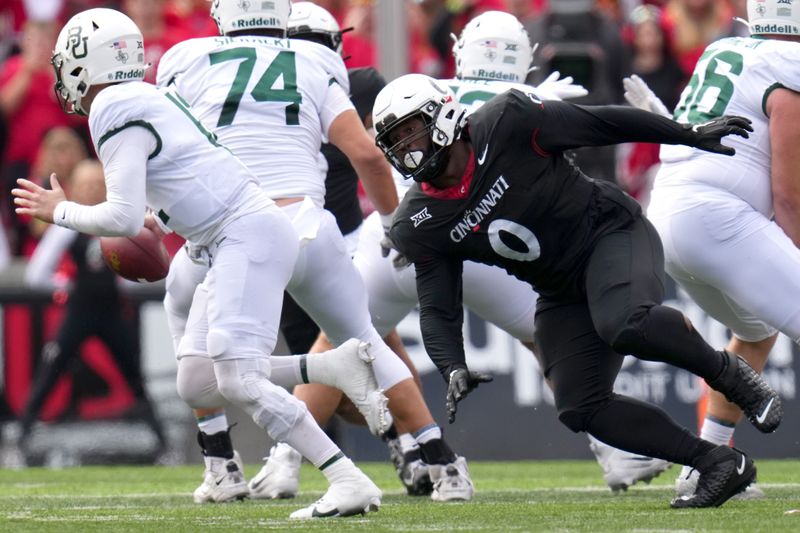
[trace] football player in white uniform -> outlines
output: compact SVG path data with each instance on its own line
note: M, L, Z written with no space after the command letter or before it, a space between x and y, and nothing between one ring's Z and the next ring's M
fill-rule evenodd
M346 69L340 55L317 43L284 39L291 5L288 0L252 4L231 0L216 0L210 9L222 36L190 40L175 46L162 57L157 78L160 86L173 86L190 104L202 122L253 171L262 187L292 220L301 242L300 255L286 290L337 345L353 337L369 343L378 386L384 390L396 425L414 434L428 463L436 466L434 500L470 500L474 489L464 459L457 456L447 445L407 367L387 346L370 322L366 289L347 251L333 216L322 208L326 184L317 164L323 136L345 153L357 171L374 205L388 224L397 203L389 166L367 133L349 99ZM178 268L191 272L194 268L187 252L177 255L178 266L169 277L167 303L174 336L180 334L188 288L177 288L187 279ZM199 357L190 362L182 358L179 373L185 369L186 379L197 384L214 378L204 358ZM309 514L326 505L323 501L309 507ZM281 497L286 493L269 491L265 497ZM259 494L260 485L251 487L252 494Z
M56 90L67 111L88 115L92 139L105 173L107 200L91 207L67 201L55 175L51 176L52 191L23 179L13 191L18 212L79 231L99 235L136 235L144 225L156 227L155 216L145 214L145 206L152 208L164 225L204 250L213 261L191 302L184 341L178 346L178 356L203 356L211 373L209 382L179 385L180 395L204 385L202 399L216 405L231 403L240 407L274 438L288 441L321 470L332 484L319 504L294 512L291 517L350 515L378 509L382 495L380 489L359 470L319 428L303 404L288 394L282 386L299 382L301 377L333 376L332 368L341 368L339 380L357 380L359 374L373 379L365 344L354 339L333 353L287 358L271 366L269 356L276 342L283 289L290 279L298 252L297 236L289 219L259 187L254 175L197 120L185 102L173 89L158 88L143 82L145 71L142 31L125 15L112 9L92 9L77 14L66 23L58 38L52 61L56 74ZM370 381L364 376L360 392L368 393ZM219 462L216 467L236 471L236 465Z
M731 329L733 337L726 349L739 354L761 372L779 331L800 342L800 284L797 280L800 264L800 192L797 187L800 176L796 154L800 132L800 11L777 0L749 0L747 4L751 38L726 38L710 44L701 57L675 111L676 121L702 123L726 113L751 117L754 131L748 141L731 137L731 145L737 149L736 157L726 158L685 147L661 147L662 165L656 178L647 214L663 239L667 271L707 313ZM715 444L729 443L742 412L716 391L712 391L700 437ZM675 483L679 496L689 497L695 490L697 479L686 467ZM744 494L758 497L760 490L751 489Z

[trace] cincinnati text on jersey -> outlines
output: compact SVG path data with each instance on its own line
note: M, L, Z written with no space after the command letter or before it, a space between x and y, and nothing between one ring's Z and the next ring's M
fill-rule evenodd
M498 200L503 196L510 186L503 176L500 176L489 189L474 209L468 210L463 217L450 232L450 238L455 242L459 242L471 231L479 225L495 206Z

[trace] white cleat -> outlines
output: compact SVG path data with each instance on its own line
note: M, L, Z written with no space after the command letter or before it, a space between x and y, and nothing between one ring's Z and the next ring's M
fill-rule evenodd
M382 491L359 469L353 466L353 471L346 478L331 484L328 490L319 500L307 507L291 513L290 518L295 519L329 518L355 515L378 511L381 505Z
M689 498L695 493L700 473L688 466L684 466L675 482L676 495L680 498ZM731 497L731 499L744 500L757 500L766 498L764 491L754 482L747 486L745 490Z
M433 488L431 495L431 499L435 501L468 501L472 499L474 492L474 486L470 477L466 461L463 457L459 456L454 462L444 465L439 465L435 464L429 465L429 473Z
M234 457L230 459L208 456L204 457L205 465L204 479L200 486L193 493L194 503L220 503L247 498L249 492L243 472L242 462L238 452L234 452Z
M302 455L286 443L279 443L272 447L269 456L265 458L265 463L257 475L250 480L248 487L251 499L280 499L293 498L297 495L299 488L299 480Z
M604 479L613 492L625 491L631 486L639 482L649 483L653 479L672 466L670 462L658 459L642 456L618 449L600 441L589 435L590 447L603 471Z
M388 409L388 400L378 387L372 365L375 357L369 353L370 344L356 339L350 339L338 347L322 354L309 354L309 372L313 371L313 381L325 384L342 390L355 405L366 421L370 432L377 436L383 435L389 428L393 421Z

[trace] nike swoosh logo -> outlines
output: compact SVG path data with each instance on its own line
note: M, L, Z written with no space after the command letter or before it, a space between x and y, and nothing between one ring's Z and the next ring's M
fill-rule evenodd
M478 165L483 165L484 162L486 158L488 150L488 144L487 144L484 149L483 153L482 154L477 160Z
M769 402L758 416L756 416L756 420L759 424L763 423L766 419L767 416L774 401L774 398L771 398Z
M322 518L333 517L338 516L339 512L337 508L334 508L327 512L320 512L315 506L312 511L312 517L318 518Z
M741 464L736 467L736 470L737 474L742 475L745 469L746 460L744 455L742 455L741 458Z

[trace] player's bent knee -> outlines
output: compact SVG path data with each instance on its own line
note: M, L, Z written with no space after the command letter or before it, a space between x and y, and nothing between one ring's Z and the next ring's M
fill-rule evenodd
M578 433L586 430L592 417L592 413L579 409L568 409L570 410L560 411L558 417L561 422L572 431Z

